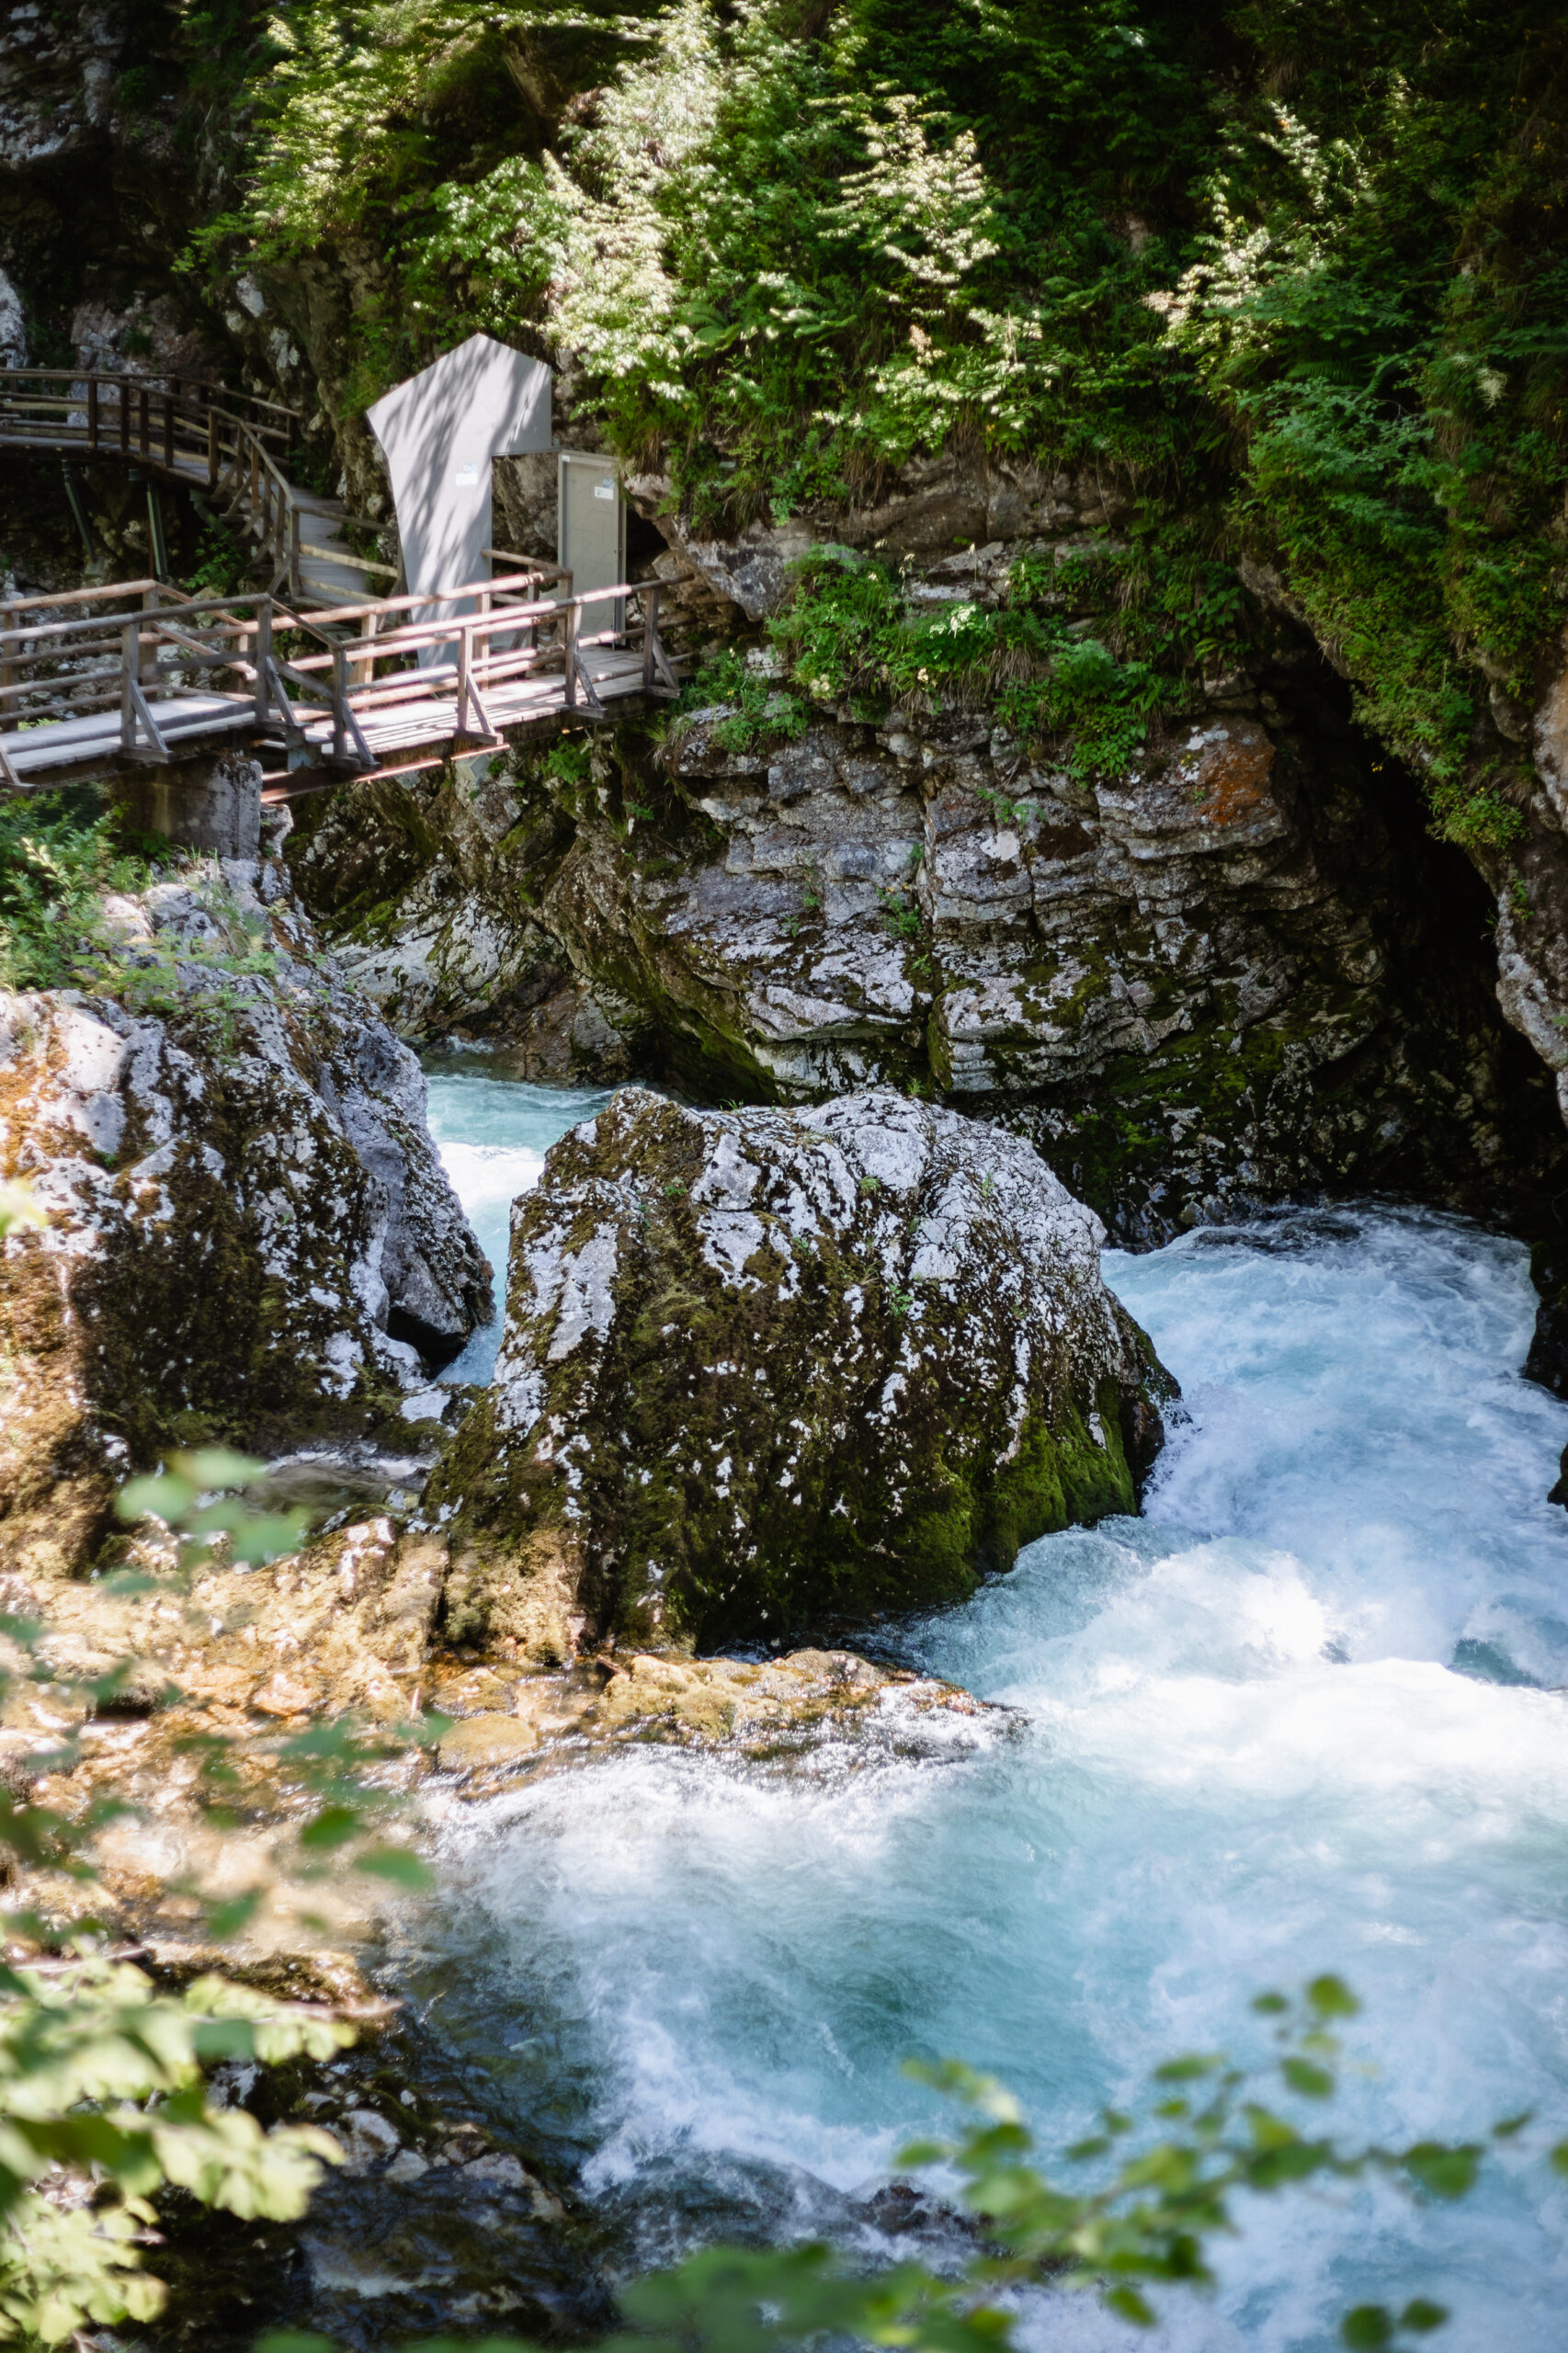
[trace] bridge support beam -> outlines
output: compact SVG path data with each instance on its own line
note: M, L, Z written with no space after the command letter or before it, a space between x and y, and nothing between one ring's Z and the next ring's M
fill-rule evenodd
M260 763L244 753L232 750L217 755L206 754L118 777L112 788L114 798L138 830L161 835L178 847L230 858L254 858L259 854L262 773Z

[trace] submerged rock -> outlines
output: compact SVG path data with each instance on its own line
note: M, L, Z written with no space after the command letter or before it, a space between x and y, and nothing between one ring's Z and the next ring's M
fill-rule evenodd
M554 1147L539 1188L515 1207L507 1321L494 1388L462 1427L425 1502L454 1543L443 1608L448 1641L511 1647L517 1656L568 1659L586 1638L613 1636L622 1647L778 1637L824 1616L951 1600L1046 1530L1136 1506L1137 1489L1163 1438L1156 1402L1176 1389L1099 1275L1103 1229L1023 1140L881 1088L801 1111L700 1112L631 1087Z
M949 1748L966 1718L973 1736L984 1737L1017 1722L1006 1707L978 1699L959 1686L904 1669L883 1667L850 1651L807 1649L762 1662L726 1657L689 1659L632 1652L562 1673L524 1672L509 1689L494 1668L480 1671L506 1704L460 1717L440 1739L436 1760L440 1773L460 1776L465 1798L488 1797L519 1768L551 1761L564 1742L571 1752L620 1743L664 1743L790 1761L847 1740L904 1753L932 1753L932 1734ZM435 1671L433 1697L437 1708L462 1707L472 1677L453 1674L449 1665Z
M279 864L232 861L108 904L119 948L101 990L0 995L0 1177L25 1180L47 1222L0 1245L0 1560L32 1575L67 1573L92 1552L119 1482L169 1444L216 1434L270 1448L324 1431L358 1431L388 1415L490 1313L489 1270L438 1161L426 1124L424 1079L415 1057L347 989L297 911Z

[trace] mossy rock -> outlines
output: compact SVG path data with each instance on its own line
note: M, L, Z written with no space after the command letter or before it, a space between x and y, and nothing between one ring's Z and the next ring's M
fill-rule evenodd
M1101 1226L1020 1138L880 1088L810 1109L703 1113L631 1087L554 1147L540 1187L515 1208L507 1320L494 1390L466 1423L426 1499L454 1540L446 1605L449 1640L514 1645L520 1655L563 1658L593 1638L660 1646L783 1639L791 1629L876 1609L949 1602L1045 1531L1136 1508L1138 1486L1163 1438L1157 1403L1176 1393L1144 1336L1100 1279Z

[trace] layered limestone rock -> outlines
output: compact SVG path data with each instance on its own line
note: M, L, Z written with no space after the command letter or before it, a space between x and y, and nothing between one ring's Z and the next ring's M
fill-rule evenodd
M830 1615L952 1599L1045 1530L1132 1508L1163 1436L1156 1401L1174 1387L1099 1275L1102 1227L1021 1139L883 1089L802 1111L698 1112L632 1087L553 1148L541 1184L516 1206L506 1325L494 1388L465 1423L428 1488L423 1510L454 1545L443 1605L446 1639L557 1659L609 1634L620 1648L778 1637Z
M315 1432L364 1430L425 1384L426 1365L449 1358L490 1310L489 1270L441 1168L426 1126L424 1080L414 1056L347 989L292 903L280 864L215 865L107 905L118 942L101 995L71 990L0 997L0 1176L26 1183L45 1223L13 1231L0 1250L4 1402L0 1408L0 1550L8 1566L45 1574L73 1569L92 1551L119 1481L173 1442L217 1433L269 1447Z
M484 773L349 788L317 811L290 853L301 889L389 1018L411 1036L480 1035L497 1041L521 1075L598 1080L666 1072L699 1098L809 1100L869 1083L910 1085L1021 1129L1121 1236L1147 1241L1240 1202L1357 1186L1395 1188L1494 1215L1546 1198L1565 1154L1550 1075L1499 1018L1482 884L1425 835L1410 782L1379 765L1348 722L1342 689L1301 635L1284 626L1256 674L1218 680L1201 710L1114 775L1084 779L1024 750L985 709L904 709L878 725L818 710L797 741L724 705L685 714L658 745L625 733L572 768L522 753Z

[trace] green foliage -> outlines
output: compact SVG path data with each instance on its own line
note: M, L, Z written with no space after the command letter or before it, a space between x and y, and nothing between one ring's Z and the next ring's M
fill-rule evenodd
M353 402L478 327L572 356L577 382L624 460L668 472L674 500L704 529L880 495L893 467L938 448L1090 470L1132 510L1117 628L1094 632L1105 657L1167 677L1235 639L1233 555L1244 540L1272 561L1355 684L1363 719L1426 777L1438 829L1475 847L1504 847L1518 829L1513 754L1483 734L1488 685L1527 701L1540 653L1568 610L1568 37L1550 0L1456 0L1437 23L1412 0L1303 12L1297 0L1238 0L1209 13L1165 0L844 0L830 11L772 1L512 6L478 17L460 0L302 0L252 45L243 69L255 142L247 203L202 232L210 264L284 263L346 235L375 251L374 286L354 311ZM1148 680L1026 642L1016 653L1021 722L1048 735L1083 729L1090 768L1124 760L1160 699ZM984 650L931 618L913 674L982 676Z
M204 2071L227 2059L273 2065L296 2057L329 2059L354 2039L353 2029L326 2011L278 2001L211 1973L176 1989L107 1954L90 1908L94 1838L123 1807L110 1801L66 1811L0 1790L0 1846L15 1869L46 1868L81 1883L85 1906L66 1928L13 1908L0 1921L13 1954L20 1941L61 1952L62 1959L0 1964L0 2341L56 2345L93 2324L152 2320L164 2305L163 2284L142 2267L157 2217L151 2200L167 2185L242 2217L290 2220L303 2212L324 2163L339 2161L337 2143L312 2126L262 2126L245 2109L216 2105L207 2095ZM428 1883L416 1856L373 1835L387 1803L365 1778L390 1745L334 1723L283 1744L279 1768L307 1801L297 1836L296 1876L357 1868L406 1884ZM176 1460L166 1472L124 1491L120 1516L134 1521L154 1513L175 1538L180 1568L159 1586L174 1593L216 1546L231 1558L260 1563L300 1543L297 1518L256 1514L233 1490L257 1479L266 1466L216 1449ZM0 1705L17 1684L36 1677L85 1713L115 1697L125 1668L73 1684L42 1657L47 1628L10 1616L2 1630L11 1663L0 1665ZM238 1780L222 1735L190 1735L181 1745L198 1762L199 1802L217 1826L232 1821ZM201 1899L209 1935L233 1935L255 1909L256 1894L214 1903L199 1883L180 1890ZM0 1226L43 1221L17 1188L0 1199ZM63 1733L48 1767L68 1772L81 1758L75 1733ZM140 1590L152 1580L129 1577L120 1589Z
M254 568L252 557L234 534L225 524L214 519L204 524L200 539L198 565L185 585L193 597L233 594L248 584Z
M1162 675L1142 659L1119 657L1060 610L1084 581L1059 583L1056 570L1025 563L1016 566L1005 602L994 608L962 597L935 609L911 605L892 568L842 548L824 547L798 567L794 593L785 612L771 627L800 687L818 702L846 703L855 718L881 720L892 706L936 708L944 700L992 706L1007 727L1029 742L1055 745L1073 776L1121 772L1142 745L1155 713L1179 706L1188 689L1182 676ZM1125 641L1133 633L1126 614L1107 628ZM1033 813L1020 802L997 811L1001 821Z
M80 793L58 792L0 801L0 986L20 989L58 987L81 977L85 964L112 947L102 923L101 900L105 891L136 889L149 879L145 862L117 848L112 821L99 812L95 800Z
M804 733L809 719L808 704L746 663L743 655L731 647L704 654L695 674L684 688L677 708L683 713L727 703L732 712L715 726L714 740L721 749L738 754L767 743L796 741Z

